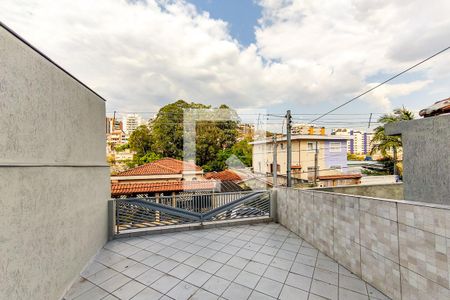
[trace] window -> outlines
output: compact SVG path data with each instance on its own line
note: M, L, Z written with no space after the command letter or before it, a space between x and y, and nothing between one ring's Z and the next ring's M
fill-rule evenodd
M341 152L341 143L339 142L331 142L330 145L330 152Z
M307 146L307 150L309 151L313 151L315 150L315 146L313 142L308 142Z

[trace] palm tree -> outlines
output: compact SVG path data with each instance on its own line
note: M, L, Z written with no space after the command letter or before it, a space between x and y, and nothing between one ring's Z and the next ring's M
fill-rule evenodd
M371 151L371 155L378 151L384 156L382 157L390 158L388 151L392 150L393 155L394 169L394 175L397 175L397 168L396 166L398 149L402 149L402 142L400 136L387 136L385 133L384 125L378 126L375 130L373 139L372 139L371 143L373 147ZM378 122L385 124L401 121L409 120L413 120L415 118L414 113L408 110L404 107L393 110L393 113L383 115L379 118Z

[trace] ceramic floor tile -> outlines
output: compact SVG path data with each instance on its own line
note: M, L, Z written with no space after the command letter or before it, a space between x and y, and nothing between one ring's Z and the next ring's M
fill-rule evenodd
M153 289L147 287L132 298L132 300L147 300L154 299L156 300L162 297L164 295L159 292Z
M193 285L186 282L182 281L168 292L167 295L168 296L174 299L179 300L185 300L190 299L192 295L194 295L198 288Z
M195 270L188 276L183 280L197 286L200 287L213 275L211 274L198 269L196 270Z
M217 276L213 276L201 287L204 289L217 295L221 295L231 283L231 281L222 278Z
M228 265L224 265L222 268L217 271L215 275L231 281L233 281L237 276L240 272L241 270Z
M223 293L222 297L229 300L244 300L248 298L252 292L252 289L249 288L235 283L231 283L227 290Z
M246 271L242 271L235 279L234 282L235 282L244 286L254 289L260 278L260 276L258 275L256 275Z
M163 294L165 294L181 281L180 280L172 276L168 275L164 275L149 286L152 288Z
M256 286L255 289L256 290L263 293L267 295L269 295L277 299L279 295L283 286L283 284L277 281L272 280L267 278L261 278L261 279Z
M146 288L146 286L136 281L131 281L129 282L113 292L113 295L119 298L119 299L126 300L130 299Z
M284 285L280 294L279 299L284 300L308 300L308 292L286 285Z

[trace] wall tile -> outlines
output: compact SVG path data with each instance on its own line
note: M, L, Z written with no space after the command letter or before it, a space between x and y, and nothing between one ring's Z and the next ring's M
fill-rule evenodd
M401 224L399 226L400 256L400 264L404 267L421 275L449 289L449 256L447 244L447 239L444 237L405 225Z
M399 265L384 257L364 247L361 247L361 266L362 278L394 300L401 299L400 286L400 274Z
M277 214L278 220L281 224L285 226L286 225L286 221L287 215L286 217L287 197L287 189L285 188L280 188L278 189L277 190Z
M286 223L286 227L293 232L297 233L298 229L298 194L298 190L293 189L289 189L287 192L287 200L286 213L287 219L285 223Z
M399 263L398 250L398 223L393 221L370 214L365 212L361 212L360 219L360 233L361 245L395 262Z
M398 213L399 223L400 223L430 232L443 236L450 238L450 209L435 208L415 205L406 204L398 203Z
M312 192L303 191L299 191L299 202L298 211L299 215L298 226L298 234L304 239L310 243L313 243L313 238L315 218L314 209L314 197Z
M441 286L430 280L418 274L403 267L401 267L401 283L402 293L403 299L414 300L422 300L426 299L441 300L446 300L450 299L450 290Z
M359 198L350 196L341 196L335 197L334 214L334 226L335 234L338 234L354 242L359 243Z
M361 246L353 241L344 236L334 233L334 257L338 262L357 275L361 276Z
M321 251L331 257L334 257L333 248L334 220L333 216L334 204L333 194L324 193L320 193L314 192L314 209L313 211L315 216L314 229L314 237L313 241L315 246Z
M392 202L388 201L372 199L368 198L360 198L360 210L371 214L377 216L394 221L397 221L397 211L396 202Z

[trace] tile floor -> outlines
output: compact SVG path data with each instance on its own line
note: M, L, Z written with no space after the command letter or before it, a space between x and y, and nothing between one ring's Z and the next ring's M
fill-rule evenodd
M180 300L187 299L226 299L230 300L251 299L293 299L297 300L336 299L346 300L373 299L383 300L388 298L282 226L274 223L260 224L173 233L115 240L107 243L91 264L82 272L80 280L69 290L64 299L90 300L103 299L131 299L135 300L172 299Z

